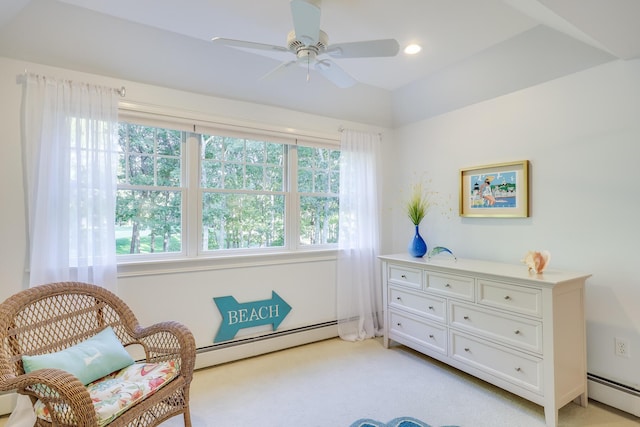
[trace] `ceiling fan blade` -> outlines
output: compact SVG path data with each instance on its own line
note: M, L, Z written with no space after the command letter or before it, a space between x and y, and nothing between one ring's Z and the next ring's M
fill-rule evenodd
M321 11L319 7L305 0L291 0L291 8L296 38L307 45L314 45L318 42L320 30L320 21Z
M295 60L291 60L291 61L284 62L279 65L275 68L260 78L260 80L265 80L271 78L276 75L281 73L282 72L287 68L292 65L296 64L299 61Z
M333 61L326 59L322 60L318 60L315 65L315 69L322 75L337 86L341 88L347 88L354 85L358 82L351 76L333 62Z
M253 42L231 39L224 38L220 37L216 37L212 39L214 43L236 48L244 48L251 49L272 51L281 52L290 52L286 47L272 45Z
M373 57L386 57L398 55L399 47L398 42L394 39L383 39L381 40L374 40L357 42L345 43L330 45L325 52L332 57L339 58L350 58Z

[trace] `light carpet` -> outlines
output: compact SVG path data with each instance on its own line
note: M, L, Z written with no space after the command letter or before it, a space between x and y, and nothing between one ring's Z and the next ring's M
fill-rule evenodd
M433 427L454 425L464 427L545 427L544 413L541 407L447 366L400 345L385 350L381 338L352 343L337 338L197 371L191 388L192 427L250 427L349 427L358 419L386 421L405 416L423 420ZM638 418L595 403L586 408L570 403L559 411L559 427L638 427ZM183 427L182 419L177 417L165 423L162 427Z
M404 416L423 421L433 427L451 426L470 427L545 427L544 414L541 407L399 345L385 350L380 338L353 343L335 339L324 341L196 371L191 389L191 410L193 427L349 427L357 420L365 419L386 422ZM560 410L558 427L638 427L640 419L591 401L587 409L571 403ZM182 417L175 417L164 423L161 427L184 427ZM0 427L5 425L7 416L0 419Z

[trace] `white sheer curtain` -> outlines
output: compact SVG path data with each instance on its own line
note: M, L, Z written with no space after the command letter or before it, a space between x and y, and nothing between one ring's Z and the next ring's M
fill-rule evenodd
M27 193L30 248L30 286L57 281L82 281L92 283L115 291L117 283L114 224L116 188L118 94L114 89L29 74L24 76L23 121L24 158Z
M343 130L341 140L339 249L337 267L337 305L339 334L342 339L352 341L361 340L379 335L382 324L382 310L380 269L377 257L379 253L379 190L377 181L379 156L381 140L380 135L348 130Z

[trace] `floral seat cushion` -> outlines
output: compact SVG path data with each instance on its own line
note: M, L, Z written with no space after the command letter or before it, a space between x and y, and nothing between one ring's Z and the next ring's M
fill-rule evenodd
M178 372L174 361L159 363L136 363L86 385L94 405L99 426L106 425L133 405L154 393L177 376ZM34 407L35 412L38 417L47 421L51 422L49 411L41 401L37 401Z

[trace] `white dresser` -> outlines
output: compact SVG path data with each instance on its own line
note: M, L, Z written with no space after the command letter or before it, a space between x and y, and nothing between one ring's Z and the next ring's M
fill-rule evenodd
M385 335L384 340L385 348L393 340L543 406L547 427L557 426L559 409L574 399L583 406L587 406L587 387L584 297L584 284L590 274L570 273L551 269L539 275L529 273L525 264L508 264L466 259L457 259L443 254L429 260L404 254L382 256Z

